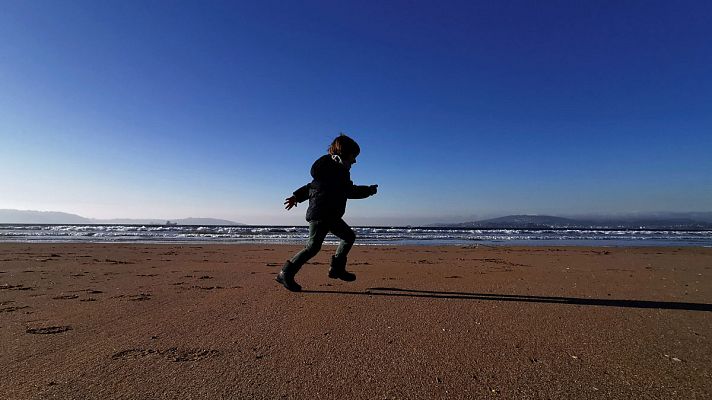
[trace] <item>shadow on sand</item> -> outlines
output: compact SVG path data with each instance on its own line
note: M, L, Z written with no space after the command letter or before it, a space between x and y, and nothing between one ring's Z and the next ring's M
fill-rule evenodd
M328 294L351 295L378 296L447 299L480 300L509 301L539 303L547 303L571 305L599 306L658 309L701 311L712 312L712 304L677 302L633 300L583 298L536 296L455 292L445 292L384 287L373 287L363 292L347 291L303 290L302 293L311 294Z

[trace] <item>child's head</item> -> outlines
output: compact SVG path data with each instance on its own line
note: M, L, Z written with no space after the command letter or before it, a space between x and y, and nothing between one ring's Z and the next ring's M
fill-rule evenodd
M353 139L342 133L337 137L336 137L329 147L327 152L332 155L337 155L343 158L350 158L354 160L360 153L360 147Z

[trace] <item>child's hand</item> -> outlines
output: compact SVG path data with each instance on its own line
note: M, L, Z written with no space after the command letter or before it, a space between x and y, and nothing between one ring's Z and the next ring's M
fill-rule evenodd
M371 185L368 187L370 187L372 191L372 195L375 195L377 192L378 185Z
M290 198L285 199L285 205L287 210L289 210L293 207L294 207L298 204L297 200L295 196L288 197Z

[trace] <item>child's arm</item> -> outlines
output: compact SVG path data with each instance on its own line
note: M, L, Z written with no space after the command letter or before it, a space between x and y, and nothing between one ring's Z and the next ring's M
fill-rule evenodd
M294 191L292 196L286 199L285 200L285 208L288 210L297 205L297 204L306 200L309 198L309 189L310 185L307 184Z
M364 185L354 185L352 184L347 197L351 199L361 199L366 198L377 193L377 189L378 185L362 186Z

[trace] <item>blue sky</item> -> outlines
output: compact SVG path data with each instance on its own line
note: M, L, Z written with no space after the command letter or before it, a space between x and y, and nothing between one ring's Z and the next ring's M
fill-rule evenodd
M288 212L281 205L290 192L310 180L309 168L341 130L359 141L363 151L351 173L356 184L380 184L377 197L349 202L347 222L377 225L461 221L513 213L531 213L560 215L662 211L712 211L712 23L712 2L615 1L371 2L309 1L302 2L4 1L0 21L0 162L0 208L66 211L94 218L130 217L149 218L215 217L256 224L303 224L305 205Z

